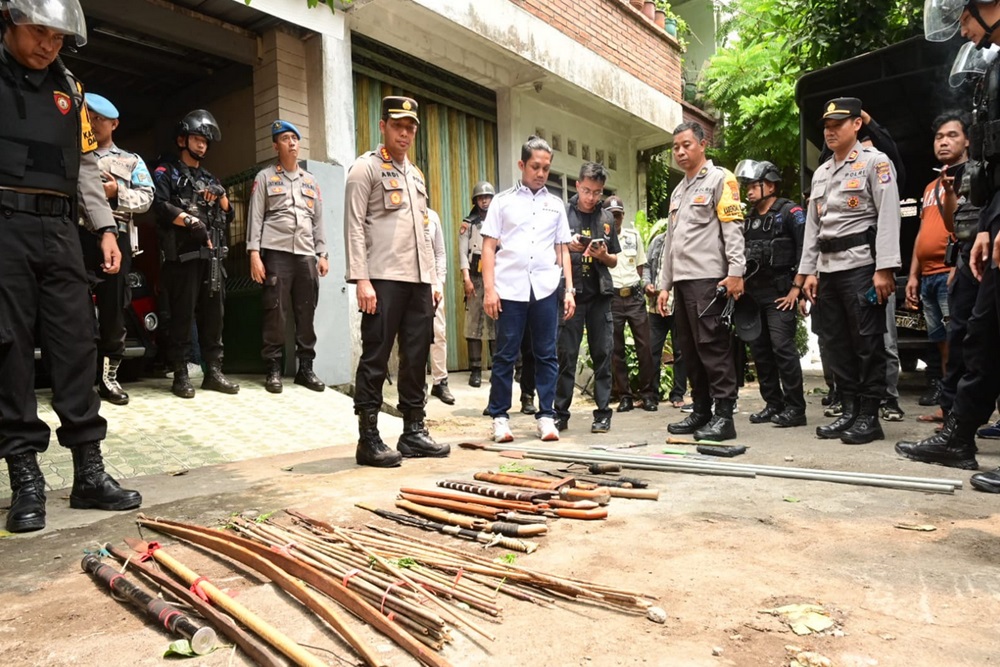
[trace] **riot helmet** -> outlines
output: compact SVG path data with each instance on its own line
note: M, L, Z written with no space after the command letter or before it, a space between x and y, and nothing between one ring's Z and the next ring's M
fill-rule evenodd
M968 80L983 75L990 64L1000 52L1000 46L991 44L988 48L980 50L971 42L967 42L959 49L952 66L949 77L949 84L953 87L959 87Z
M1000 25L999 21L990 26L985 23L979 11L979 5L994 4L996 0L925 0L924 9L924 25L925 37L928 41L941 42L947 41L959 32L961 16L966 9L985 31L984 37L976 48L984 48L989 44L990 36Z
M495 196L495 190L493 185L487 181L481 181L476 183L473 189L471 197L474 205L476 199L481 196Z
M200 161L204 159L205 153L199 154L191 150L189 140L189 135L198 135L204 137L210 146L213 141L221 141L222 137L220 128L211 113L201 108L190 112L179 122L176 131L176 136L185 138L183 148Z
M760 161L745 159L739 162L736 167L735 174L738 180L745 185L758 181L765 180L774 183L782 181L780 172L774 164L768 161Z
M87 42L87 32L85 18L79 0L0 0L0 9L7 14L11 23L15 25L37 25L49 28L73 37L75 47L83 47Z

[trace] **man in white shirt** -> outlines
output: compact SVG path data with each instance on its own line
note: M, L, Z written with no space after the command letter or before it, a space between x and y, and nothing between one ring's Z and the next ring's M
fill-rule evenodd
M512 188L496 196L490 207L481 232L484 239L483 255L484 310L496 323L497 347L493 362L488 412L494 419L494 441L509 442L513 439L509 423L514 367L525 330L530 331L535 362L535 375L539 406L536 416L538 435L544 441L558 440L553 407L558 366L556 345L559 317L572 318L575 306L572 272L567 245L571 240L564 202L545 188L551 164L552 150L543 139L531 135L523 145L518 165L522 173L521 180ZM559 302L560 272L566 281L562 309Z

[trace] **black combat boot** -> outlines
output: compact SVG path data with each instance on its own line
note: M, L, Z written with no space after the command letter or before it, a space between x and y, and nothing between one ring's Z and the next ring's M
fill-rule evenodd
M455 403L455 399L448 386L448 380L446 378L434 384L431 390L431 395L436 397L444 403L448 405L452 405Z
M695 431L694 436L696 440L719 441L734 439L737 437L733 416L736 401L732 399L716 399L714 415L705 426Z
M992 471L977 473L970 477L970 483L972 487L979 491L996 494L1000 493L1000 467Z
M703 405L695 404L692 412L679 422L668 424L668 432L675 435L685 435L692 434L710 422L713 416L709 406Z
M208 362L206 372L201 387L203 389L216 391L227 394L237 394L240 388L238 384L232 382L226 378L222 371L222 360Z
M110 511L119 511L137 508L141 505L142 498L139 492L122 488L105 470L99 442L94 442L71 448L74 467L74 480L70 495L70 507L77 509L98 509Z
M468 352L470 367L469 386L477 388L481 387L482 381L481 375L482 367L482 341L477 339L467 339Z
M377 423L379 411L375 409L363 409L358 412L359 426L359 439L356 451L356 461L358 465L387 468L399 466L402 460L402 454L390 449L383 441L380 436Z
M282 362L281 358L266 359L266 376L264 385L267 392L275 394L279 394L283 392L282 375Z
M783 408L775 405L767 404L760 412L752 413L749 417L749 422L755 424L770 423L772 418L782 412Z
M6 530L12 533L21 533L39 530L45 528L45 481L37 462L37 455L33 452L6 457L12 493L11 504L6 520Z
M404 412L404 423L403 432L397 441L397 449L402 456L407 458L422 457L432 457L436 458L447 457L450 452L450 446L446 444L438 444L430 436L424 422L424 409L411 409Z
M534 392L523 392L520 398L521 407L520 411L524 414L529 415L534 415L537 411L534 401Z
M911 460L967 470L978 470L978 463L975 457L977 450L975 442L975 426L960 422L953 412L947 416L941 431L919 442L900 441L895 444L895 452Z
M781 428L786 428L790 427L803 426L807 424L806 412L804 408L785 407L787 408L779 414L775 415L771 418L771 423Z
M112 359L104 357L101 377L98 388L99 394L103 400L116 405L126 405L129 401L129 397L120 384L117 378L117 373L121 363L121 359Z
M195 390L190 381L188 370L186 362L174 363L174 372L171 390L176 396L187 399L195 397Z
M295 384L303 386L313 391L320 392L324 391L326 386L313 371L313 359L299 359L297 372L294 381Z
M857 397L847 394L841 394L842 413L835 421L829 424L816 427L816 437L823 439L839 439L842 433L853 426L859 411L859 405Z
M879 418L880 400L867 397L860 400L858 414L853 424L842 432L840 436L841 441L846 444L867 444L876 440L882 440L885 436Z

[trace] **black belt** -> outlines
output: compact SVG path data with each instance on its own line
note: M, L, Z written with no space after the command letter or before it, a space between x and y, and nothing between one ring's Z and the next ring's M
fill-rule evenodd
M837 238L823 240L819 240L819 250L823 253L829 253L845 251L853 248L870 244L872 240L868 231L864 231Z
M69 198L65 196L37 193L27 193L6 189L0 189L0 208L9 211L14 211L46 216L60 216L69 215L71 210L71 203Z

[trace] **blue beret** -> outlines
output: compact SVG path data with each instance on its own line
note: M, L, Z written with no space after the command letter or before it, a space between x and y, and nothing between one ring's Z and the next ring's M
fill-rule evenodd
M100 95L88 92L84 94L87 107L95 113L107 119L114 120L119 118L119 111L110 100Z
M300 141L301 139L301 135L298 129L292 124L290 122L278 119L271 124L271 129L272 139L275 139L279 135L285 132L293 132Z

